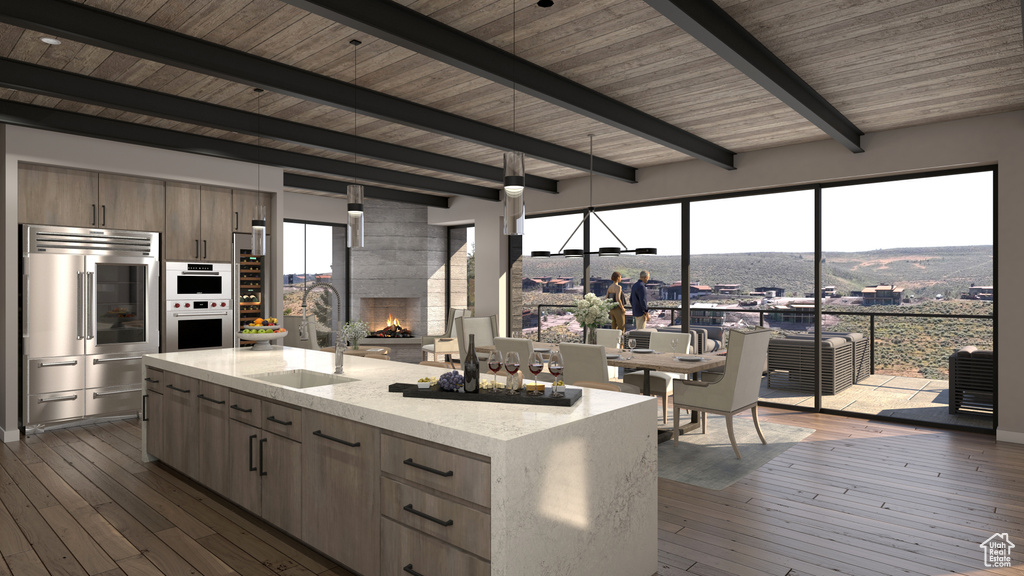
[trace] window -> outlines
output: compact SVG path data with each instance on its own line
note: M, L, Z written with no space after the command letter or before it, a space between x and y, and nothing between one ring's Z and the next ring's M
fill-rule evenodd
M329 289L317 288L309 293L305 313L315 319L316 347L329 347L334 345L334 334L340 324L345 323L346 299L346 241L345 226L285 221L284 226L283 257L284 291L284 316L303 317L302 300L305 291L316 283L324 283L333 287L341 298L339 303ZM299 342L299 335L289 333L287 339L293 346L314 347L311 342Z

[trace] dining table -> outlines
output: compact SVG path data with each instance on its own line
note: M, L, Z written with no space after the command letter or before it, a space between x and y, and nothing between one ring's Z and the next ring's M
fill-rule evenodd
M611 349L606 351L607 366L635 370L642 370L644 374L642 394L651 396L650 375L653 370L670 373L688 375L723 367L726 363L725 350L713 353L698 355L679 354L668 352L659 352L645 349L623 350ZM699 427L699 413L691 410L691 422L679 428L682 434ZM545 343L541 346L534 345L534 349L547 353L553 349L557 349L557 344ZM486 354L495 349L495 346L478 346L477 351ZM663 430L658 442L664 442L671 434L671 430Z

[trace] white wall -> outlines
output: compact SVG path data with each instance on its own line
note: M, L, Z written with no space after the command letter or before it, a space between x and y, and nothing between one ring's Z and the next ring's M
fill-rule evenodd
M5 442L18 440L18 349L17 314L9 311L17 311L18 275L18 227L17 222L18 162L37 163L153 178L197 183L272 193L275 199L274 215L283 214L283 172L280 168L261 166L258 188L256 168L251 163L173 151L60 133L0 124L4 162L3 180L5 207L0 224L0 235L3 239L3 269L2 304L8 313L0 318L3 322L0 344L3 366L3 380L0 386L0 432ZM273 270L281 270L281 243L272 239L282 237L281 217L277 217L272 225L270 247ZM280 296L283 288L282 275L274 274L272 292ZM282 316L279 296L274 315Z
M998 325L999 423L997 439L1024 443L1024 419L1017 416L1024 408L1024 387L1017 383L1018 375L1024 372L1024 356L1014 353L1024 347L1024 308L1007 297L1024 282L1024 263L1017 254L1019 224L1024 218L1024 112L1014 112L867 134L862 140L865 153L853 154L831 139L741 154L736 157L736 170L727 171L696 160L641 169L635 185L604 178L594 179L594 206L598 206L835 181L983 165L998 165L997 223L998 279ZM440 224L470 220L476 222L477 250L487 237L500 237L501 204L461 198L447 210L431 208L429 223ZM589 190L587 178L560 181L558 195L528 190L526 200L528 215L587 207ZM476 285L478 306L482 295L500 294L506 282L491 268L486 276L481 270L478 257Z
M287 192L283 193L283 203L284 209L283 218L288 219L322 223L347 225L347 200L342 196L331 197Z

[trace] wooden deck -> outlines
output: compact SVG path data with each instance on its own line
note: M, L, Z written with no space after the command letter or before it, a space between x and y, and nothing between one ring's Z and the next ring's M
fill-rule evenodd
M1024 446L997 444L991 436L926 429L833 416L764 410L764 417L775 422L814 428L815 434L725 491L710 491L661 479L659 486L659 558L661 575L851 575L1024 574L1024 554L1015 554L1015 568L985 571L979 544L997 531L1024 540L1024 504L1019 503L1024 481ZM136 419L51 431L0 448L0 575L275 575L349 575L344 569L217 496L157 464L138 462L140 428Z

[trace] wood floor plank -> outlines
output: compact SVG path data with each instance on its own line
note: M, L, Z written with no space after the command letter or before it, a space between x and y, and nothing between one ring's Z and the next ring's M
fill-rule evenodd
M188 559L189 563L205 576L228 576L236 573L232 568L220 560L213 554L178 528L176 527L155 534L180 555Z
M98 511L112 525L119 530L132 545L139 549L146 558L163 574L180 574L185 575L198 573L189 563L155 535L132 515L115 503L110 503L99 506ZM123 564L119 563L122 568L128 571Z
M165 575L144 556L140 554L118 561L118 565L127 576L163 576Z
M10 448L5 444L0 444L0 465L17 484L19 488L38 510L40 509L56 505L57 501L53 496L44 486L40 484L31 472Z
M11 514L4 503L0 501L0 557L5 557L21 553L31 549L31 545L25 537L20 528L16 520Z
M88 574L94 575L119 569L116 564L90 535L70 514L64 507L58 505L38 510L55 533L67 547Z
M23 552L9 556L5 556L3 560L6 562L13 576L50 576L48 571L34 550Z
M237 573L248 576L273 576L274 572L269 568L232 543L220 534L214 534L197 540L201 545L214 554Z

